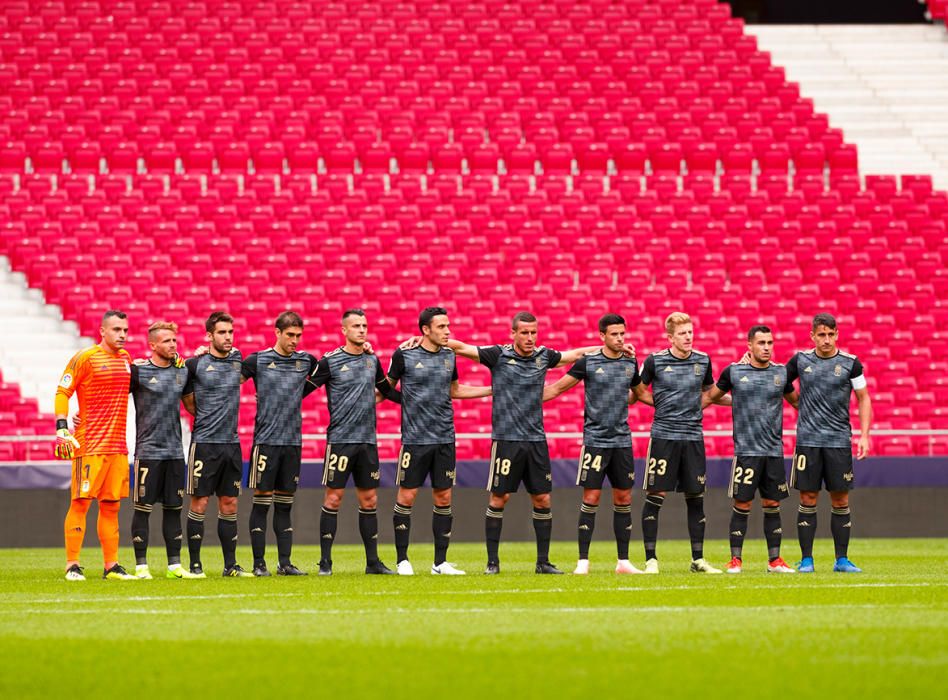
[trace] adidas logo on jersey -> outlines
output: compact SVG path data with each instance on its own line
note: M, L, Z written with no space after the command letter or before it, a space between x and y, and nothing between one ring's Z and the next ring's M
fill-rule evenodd
M272 362L267 366L268 369L272 369L276 368L275 362L270 361Z
M604 372L603 368L599 367L601 368L597 368L595 374L604 374Z
M509 365L514 365L516 364L516 360L511 358L507 363Z
M419 368L423 369L425 367L423 363L419 361L419 362L416 363L415 368Z
M348 365L343 365L343 366L340 371L343 372L347 372L351 371Z
M812 367L809 367L809 366L805 368L804 373L812 373Z
M748 377L745 376L740 379L740 383L748 383L749 381Z
M669 373L673 372L673 371L672 367L668 366L662 372Z
M157 378L156 377L152 377L149 381L149 384L157 384L158 382Z
M206 371L209 372L216 371L213 366L209 364L207 367Z

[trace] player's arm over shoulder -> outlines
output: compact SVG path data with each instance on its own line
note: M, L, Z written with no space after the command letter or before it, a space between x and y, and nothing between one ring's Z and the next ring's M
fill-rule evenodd
M476 362L481 361L481 355L480 351L482 348L459 341L455 339L450 339L448 342L448 347L457 355L459 355Z

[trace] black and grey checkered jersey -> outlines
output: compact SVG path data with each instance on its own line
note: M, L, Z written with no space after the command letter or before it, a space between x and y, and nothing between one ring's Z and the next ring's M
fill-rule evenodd
M586 446L604 448L615 448L630 447L632 443L628 419L628 395L631 388L641 383L636 359L627 357L609 358L600 350L580 358L568 371L568 375L585 382L584 435L583 441Z
M180 415L180 403L187 383L188 371L185 367L177 368L172 364L166 367L159 367L149 361L144 364L131 366L130 392L134 400L136 429L135 450L136 459L158 460L179 459L183 458L183 451Z
M788 381L792 382L799 378L800 384L800 400L796 444L808 447L825 447L850 448L852 444L852 431L850 419L850 401L852 390L851 380L863 375L863 366L856 356L840 351L831 358L820 358L814 349L795 353L787 365Z
M317 363L317 359L307 352L295 352L287 356L272 348L246 356L242 364L242 376L254 381L257 399L254 432L254 444L280 446L278 445L298 446L302 444L301 424L302 420L301 403L306 382Z
M211 353L187 359L188 379L183 395L194 394L196 412L192 432L192 442L200 444L237 444L239 440L237 429L238 425L242 356L239 350L233 349L226 359L215 357Z
M310 376L309 383L314 389L326 385L330 421L327 431L327 442L337 444L377 444L376 426L375 391L377 387L385 394L390 387L377 356L366 354L350 354L343 348L339 348L322 357Z
M549 369L557 366L562 356L560 352L541 346L536 348L531 356L525 357L517 353L511 345L479 346L479 362L491 369L492 385L492 438L496 440L530 442L546 442L543 420L542 397L546 374Z
M662 439L696 441L703 439L701 398L702 391L714 384L710 356L694 349L686 359L680 359L674 356L669 348L651 355L645 360L641 374L641 382L651 386L655 404L651 436Z
M401 425L402 443L408 445L426 445L453 444L455 440L454 414L451 396L451 384L458 379L455 353L446 347L433 352L419 346L411 349L394 351L388 375L391 379L399 381L402 395Z
M748 364L730 364L719 377L716 385L721 391L732 393L733 438L736 456L783 457L783 394L793 391L792 385L787 382L787 368L783 364L771 363L767 368L758 368Z

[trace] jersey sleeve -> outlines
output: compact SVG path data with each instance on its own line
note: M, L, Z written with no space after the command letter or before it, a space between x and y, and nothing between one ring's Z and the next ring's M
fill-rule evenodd
M138 366L133 363L130 366L130 372L129 393L133 393L139 386L139 370Z
M452 370L452 374L451 378L452 382L456 382L459 380L459 376L456 361Z
M551 349L547 348L547 368L554 368L558 366L562 358L562 353L558 351Z
M482 346L478 347L478 352L479 362L483 365L489 368L493 368L498 362L502 352L501 346L497 345L491 346Z
M376 369L375 386L384 397L396 403L401 403L401 393L390 384L377 355L375 356L376 364Z
M708 363L704 377L702 383L702 387L705 389L713 385L714 381L711 360L709 356Z
M82 350L72 357L64 370L57 388L54 402L56 415L67 415L69 398L74 394L78 384L86 374L88 365L87 350Z
M188 371L188 375L183 392L183 396L187 396L193 394L195 389L195 383L199 358L195 357L185 360L185 365Z
M255 378L257 367L257 363L258 353L252 353L243 359L241 366L241 374L244 379L248 379Z
M633 358L632 362L633 364L633 375L630 381L630 388L635 387L642 383L642 379L639 370L638 362Z
M587 374L587 356L583 356L574 363L567 373L570 376L581 381L585 379Z
M316 368L311 373L307 381L307 383L315 389L324 385L331 379L331 373L328 360L325 356L317 364Z
M726 393L732 390L731 373L731 365L730 365L724 369L720 375L716 384L717 388Z
M400 349L396 349L392 356L388 373L388 377L397 382L404 374L405 363L404 360L404 352Z
M853 366L851 371L850 378L851 385L854 390L866 389L867 383L864 373L864 369L858 358L854 358Z
M643 364L643 368L640 376L641 382L647 385L651 385L654 379L655 365L653 356L649 355Z
M787 384L792 385L799 375L798 370L798 363L799 353L795 353L791 358L786 365L787 371Z

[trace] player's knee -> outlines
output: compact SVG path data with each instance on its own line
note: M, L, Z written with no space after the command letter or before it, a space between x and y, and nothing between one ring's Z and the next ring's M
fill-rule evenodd
M776 500L766 499L762 499L761 503L763 508L779 508L780 502Z
M342 494L335 490L330 490L325 494L323 506L326 508L333 510L339 510L342 502Z
M849 504L848 492L830 492L831 503L833 508L846 508Z
M218 510L220 514L228 515L232 515L237 512L238 500L236 497L222 497L219 498Z
M376 492L373 491L359 495L359 504L362 509L376 509L377 505L377 497Z
M818 494L817 492L806 492L800 491L800 503L805 506L809 507L816 506L817 502Z
M491 493L489 500L489 505L493 508L504 508L509 499L510 495L508 494L497 494Z
M533 504L535 508L551 508L551 499L550 494L537 494L532 497Z
M601 496L601 490L593 489L584 490L583 497L583 502L589 505L598 506L600 502Z
M441 490L434 490L432 493L434 507L441 507L441 508L450 506L452 501L452 494L450 489L445 489Z
M190 506L190 510L195 513L202 514L206 512L208 501L208 497L192 497Z
M613 490L613 504L617 506L627 506L632 504L632 493L631 489L623 489L621 490Z
M752 501L739 501L735 499L733 504L736 509L749 512L752 506ZM765 506L769 503L765 501L761 503Z
M417 489L407 489L403 488L399 490L397 497L397 503L401 505L409 507L413 506L417 495Z

